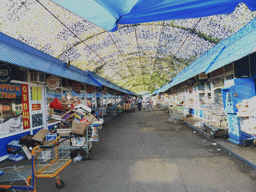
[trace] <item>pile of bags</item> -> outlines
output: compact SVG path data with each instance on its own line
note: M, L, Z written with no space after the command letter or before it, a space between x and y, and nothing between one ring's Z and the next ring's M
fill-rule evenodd
M249 119L245 119L241 120L240 127L241 125L241 131L242 131L248 134L256 136L256 118L252 117L247 118Z
M256 114L256 96L249 99L245 99L241 101L243 102L237 104L236 107L238 109L238 113Z
M238 109L238 113L243 114L243 113L249 116L247 117L249 118L245 118L241 120L241 125L240 123L241 128L241 132L242 131L248 134L252 135L256 135L256 100L256 96L253 97L249 99L245 99L241 101L243 102L237 104L236 107Z

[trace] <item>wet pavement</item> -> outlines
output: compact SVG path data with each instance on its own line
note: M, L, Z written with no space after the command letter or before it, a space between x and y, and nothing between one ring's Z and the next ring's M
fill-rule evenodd
M256 187L255 173L255 169L250 166L232 154L216 142L203 136L183 123L167 123L168 113L161 111L144 112L134 111L136 112L124 113L107 123L100 132L100 141L94 143L92 149L89 160L73 163L66 168L60 175L65 184L64 189L56 189L54 179L38 179L37 186L38 192L52 191L67 192L98 192L102 191L107 192L137 191L154 192L164 191L168 192L172 191L183 192L203 192L207 191L234 192L244 191L249 192L254 192Z

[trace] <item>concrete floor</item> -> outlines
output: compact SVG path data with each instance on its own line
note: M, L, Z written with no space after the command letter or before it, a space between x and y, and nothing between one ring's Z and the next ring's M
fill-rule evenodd
M56 189L54 179L38 179L37 186L37 192L55 191L64 192L135 192L158 192L162 191L169 192L173 191L178 192L206 192L210 191L215 192L255 192L256 186L255 173L255 169L247 165L212 141L196 133L195 131L184 124L171 124L167 122L168 117L168 113L161 111L144 112L140 111L124 113L107 123L100 132L100 141L93 143L92 149L89 160L73 163L60 173L61 178L65 183L64 189Z

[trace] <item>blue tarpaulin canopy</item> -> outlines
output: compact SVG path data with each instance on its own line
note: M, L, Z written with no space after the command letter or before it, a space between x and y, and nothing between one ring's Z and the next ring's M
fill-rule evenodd
M62 0L1 0L0 7L0 32L55 58L55 59L44 56L49 61L59 63L64 66L68 62L72 66L68 68L82 75L84 73L72 67L73 66L84 71L89 70L119 86L137 93L148 91L152 92L156 89L171 81L179 72L204 54L222 40L227 38L256 17L255 5L254 1L244 0L156 0L80 0L73 1ZM209 54L208 65L214 60L218 61L222 58L219 52L228 53L229 47L224 45L226 48L219 46L214 55ZM199 67L203 62L199 62L196 69L191 69L195 75L198 68L205 71L209 65L205 68ZM42 66L42 70L47 70L52 73L51 66ZM193 18L191 19L175 19L177 18ZM249 50L244 50L243 56ZM65 74L59 71L60 75ZM220 61L219 65L224 64ZM204 15L213 15L207 17Z
M237 5L242 2L246 3L246 4L250 10L256 10L256 2L253 0L178 0L180 1L174 0L78 0L74 1L66 0L53 0L53 1L83 18L109 31L116 31L118 27L118 24L133 24L157 21L176 19L198 18L213 15L224 14L228 14L232 13Z

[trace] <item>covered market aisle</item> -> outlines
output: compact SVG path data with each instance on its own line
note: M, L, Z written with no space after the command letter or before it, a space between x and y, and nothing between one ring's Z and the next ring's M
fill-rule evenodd
M71 1L67 0L1 0L0 5L0 189L21 189L29 191L95 191L255 191L256 167L256 38L256 0L84 0ZM7 181L13 183L27 179L24 186L7 186ZM155 110L147 111L153 105ZM226 148L220 143L228 143ZM17 175L18 179L12 176Z
M167 123L168 114L163 111L144 112L140 111L136 111L132 113L125 113L109 122L100 132L100 141L93 145L89 160L74 163L67 167L61 174L62 179L65 183L65 187L60 192L75 192L88 191L97 192L102 191L106 192L135 191L166 191L189 192L194 191L198 192L213 191L225 192L230 191L254 191L256 186L255 181L249 177L253 170L221 148L219 145L215 145L212 141L204 138L183 124L171 124ZM55 188L53 179L41 179L38 183L38 192L51 191L60 191Z

